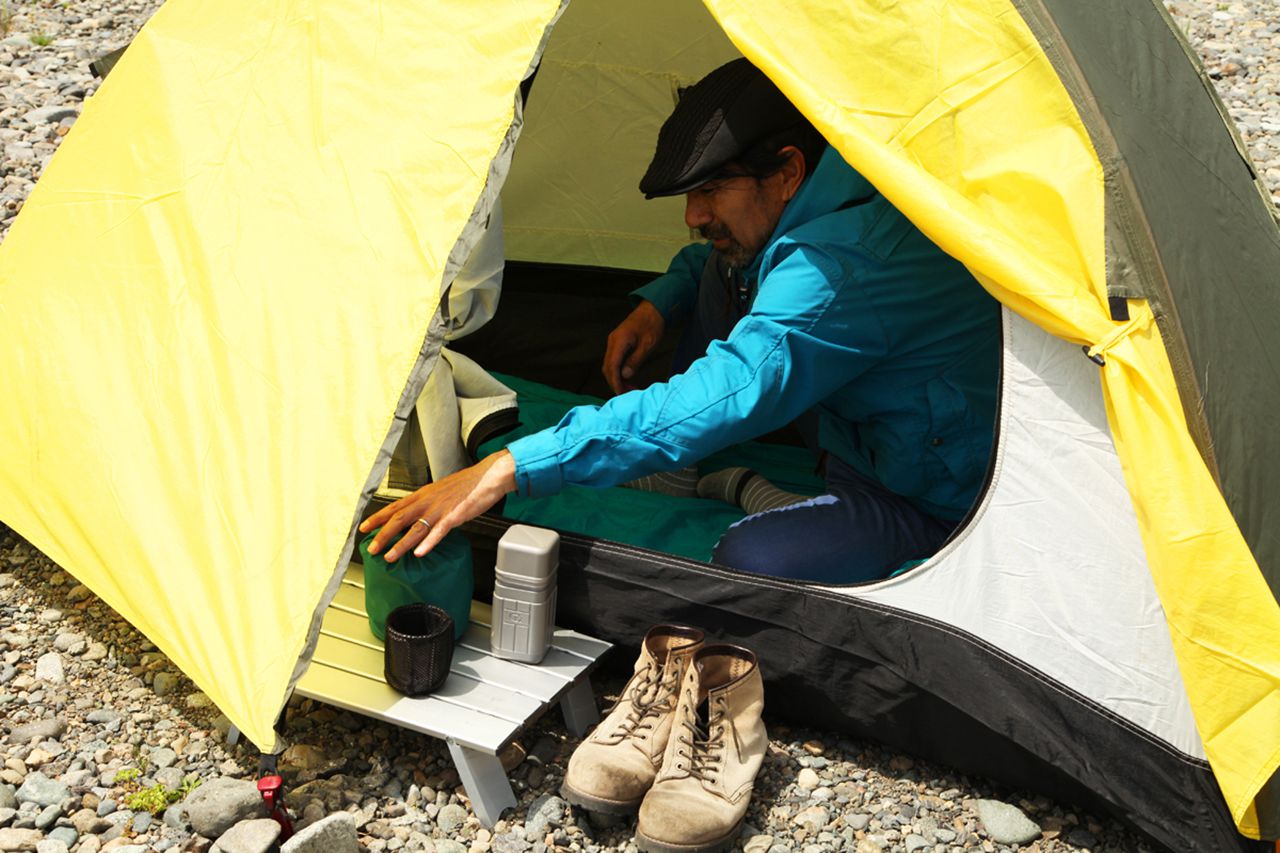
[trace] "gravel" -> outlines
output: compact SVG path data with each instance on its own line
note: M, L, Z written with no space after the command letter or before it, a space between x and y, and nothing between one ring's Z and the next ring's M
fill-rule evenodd
M226 745L227 721L157 649L82 585L0 525L0 706L7 734L0 746L0 849L127 853L172 850L269 850L276 834L249 793L258 758L248 745ZM287 853L348 850L455 853L635 850L629 823L591 820L555 795L575 742L552 713L525 735L530 755L510 773L520 805L489 831L473 815L443 743L305 700L288 707L285 733L293 748L282 759L290 809L303 831L283 846ZM793 726L767 718L772 739L738 848L754 853L850 851L1144 851L1150 846L1116 822L1028 792L1014 791L832 733ZM129 40L156 7L156 2L0 1L0 240L97 83L87 63ZM1273 0L1231 3L1171 0L1165 3L1198 51L1275 203L1280 207L1280 4ZM604 698L621 687L620 676L596 679Z

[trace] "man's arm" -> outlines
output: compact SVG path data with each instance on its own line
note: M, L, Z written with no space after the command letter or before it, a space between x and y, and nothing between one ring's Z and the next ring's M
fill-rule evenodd
M605 487L661 470L675 470L733 443L753 438L788 422L878 362L889 349L874 308L855 282L846 282L838 261L811 247L800 247L777 261L753 307L725 341L717 341L685 373L643 390L614 398L602 406L571 409L556 427L521 439L508 446L515 461L518 493L538 497L557 493L564 483Z
M609 336L601 372L616 395L636 388L632 381L637 370L661 341L670 321L687 315L696 303L697 293L703 270L712 250L709 243L687 245L674 257L666 273L632 293L632 297L640 300L635 309Z

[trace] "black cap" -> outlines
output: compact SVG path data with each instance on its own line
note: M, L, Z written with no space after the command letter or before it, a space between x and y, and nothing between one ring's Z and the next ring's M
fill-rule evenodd
M803 116L764 74L743 57L717 68L683 93L674 110L660 130L654 157L639 186L647 198L683 194L714 178L724 166L738 158L763 137L804 122Z

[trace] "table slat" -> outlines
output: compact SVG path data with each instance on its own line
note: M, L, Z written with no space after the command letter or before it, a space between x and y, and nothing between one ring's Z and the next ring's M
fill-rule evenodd
M357 675L331 667L312 663L296 687L299 694L433 736L452 740L478 750L495 754L523 727L508 720L493 716L431 696L415 699L397 693L383 681L380 674L375 678Z

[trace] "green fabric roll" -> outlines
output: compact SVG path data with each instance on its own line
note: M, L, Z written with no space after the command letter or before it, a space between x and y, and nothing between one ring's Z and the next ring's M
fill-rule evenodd
M371 630L379 640L384 640L386 620L391 611L402 605L420 602L436 605L446 611L453 620L455 641L461 638L469 622L474 583L471 547L467 538L459 531L450 532L426 557L416 557L411 551L403 555L393 564L388 564L381 554L371 555L368 550L377 530L362 539L359 548L363 559L365 583L365 604Z

